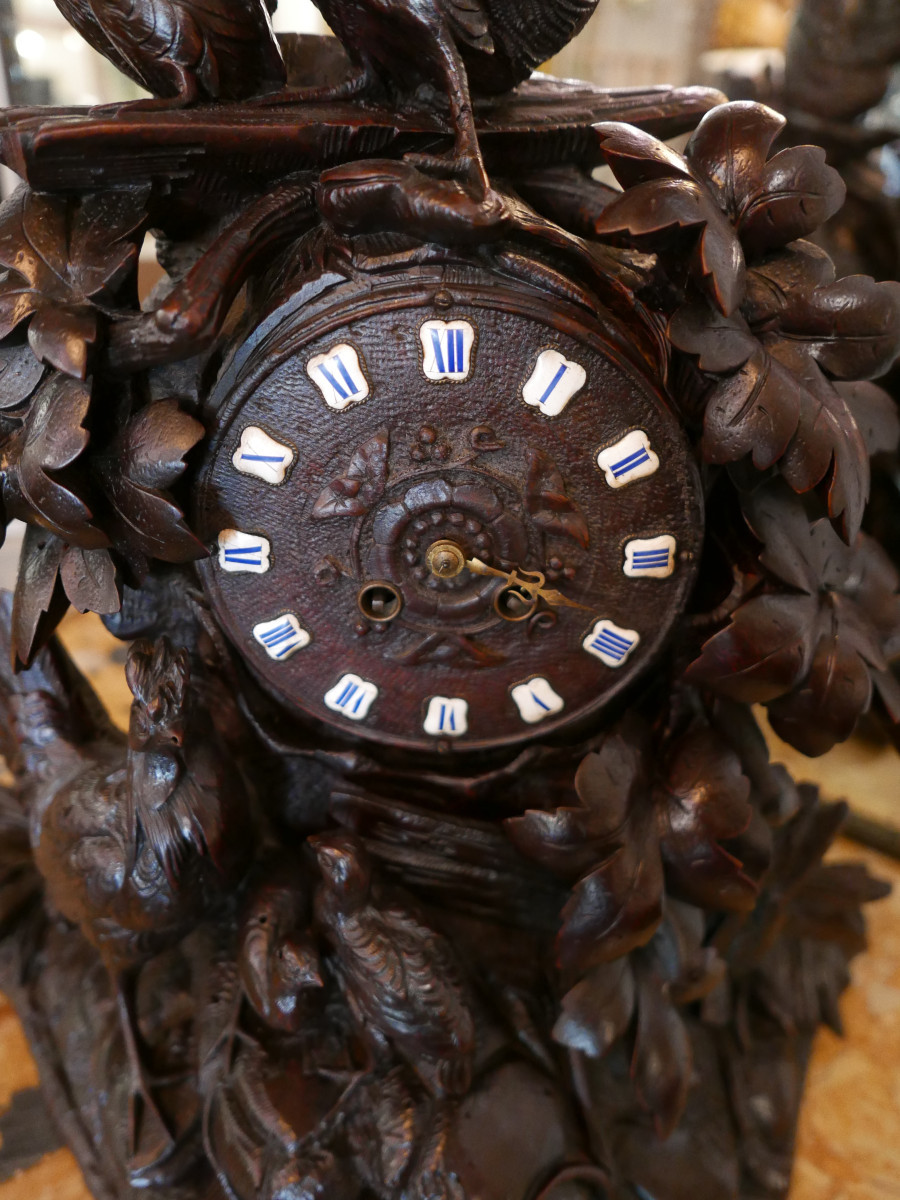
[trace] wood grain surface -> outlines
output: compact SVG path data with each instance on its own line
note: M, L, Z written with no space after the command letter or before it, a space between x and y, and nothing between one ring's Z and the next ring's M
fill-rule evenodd
M844 841L833 850L832 857L864 860L873 872L895 883L894 895L869 909L872 951L854 963L854 985L842 1001L846 1035L842 1041L826 1030L818 1036L800 1128L798 1157L790 1200L900 1200L900 864ZM845 796L863 811L896 821L900 815L900 767L894 754L864 742L854 742L812 763L775 743L775 754L805 778L815 779L831 797ZM122 646L107 635L96 617L71 615L62 628L67 645L100 692L117 722L125 727L130 699L124 679ZM0 1185L0 1200L88 1200L89 1194L70 1153L59 1149ZM37 1086L37 1074L16 1017L0 996L0 1115L8 1109L13 1093Z

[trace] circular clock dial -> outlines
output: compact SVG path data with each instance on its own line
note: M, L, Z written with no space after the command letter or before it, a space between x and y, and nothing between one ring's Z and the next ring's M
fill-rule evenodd
M580 310L496 280L429 281L419 276L374 286L343 285L314 306L287 308L269 320L220 385L219 430L201 484L197 523L212 553L201 569L213 606L259 680L286 705L357 735L406 747L484 749L549 734L595 713L652 662L687 598L701 542L702 508L696 469L677 422L658 393Z

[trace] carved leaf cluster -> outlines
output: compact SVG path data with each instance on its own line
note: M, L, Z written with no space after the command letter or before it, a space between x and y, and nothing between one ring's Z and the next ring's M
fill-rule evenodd
M625 957L593 968L563 997L561 1013L552 1032L555 1040L592 1058L601 1058L622 1038L630 1039L634 1085L641 1103L653 1115L658 1135L664 1139L671 1134L682 1115L691 1081L693 1056L690 1038L680 1008L705 997L721 983L726 967L715 948L704 944L706 932L704 914L692 906L668 901L664 918L649 944Z
M7 273L0 283L0 340L28 321L28 340L37 359L83 381L89 373L91 353L100 335L100 314L136 270L140 239L146 219L148 191L133 188L87 195L78 200L65 196L36 193L23 186L0 209L0 263Z
M900 652L900 578L885 552L875 540L861 533L849 547L835 533L827 518L809 522L802 503L778 481L773 481L743 500L748 524L762 546L760 561L769 576L768 586L735 609L728 625L708 640L687 675L694 682L738 702L767 704L770 722L782 738L808 755L820 755L851 734L861 713L867 709L876 686L892 712L900 716L900 690L889 670L889 660Z
M703 119L682 156L643 132L616 124L598 125L604 156L625 191L595 219L596 236L629 239L658 251L671 284L687 298L668 324L671 344L695 361L706 385L702 453L709 463L734 463L750 455L759 471L776 466L794 490L802 494L827 481L830 516L841 517L848 541L857 534L869 487L867 448L839 382L883 375L900 351L900 285L856 277L838 281L826 254L802 241L840 208L846 189L818 147L794 147L769 155L785 119L762 105L740 102L716 108Z
M753 907L756 886L721 842L741 834L752 817L747 799L750 787L735 753L713 730L698 722L663 750L656 770L645 733L629 721L582 762L575 780L578 805L547 811L532 810L505 822L506 832L518 849L572 884L571 895L563 911L556 951L564 979L571 982L596 966L613 961L648 942L662 921L664 890L677 899L715 909L738 910Z
M152 403L139 410L109 442L95 447L84 424L90 402L89 385L55 372L39 388L28 408L18 415L18 427L6 438L4 496L7 512L29 522L20 563L13 617L13 657L27 666L42 647L69 605L107 615L119 609L122 571L139 579L147 572L149 558L178 563L202 557L207 551L184 524L183 515L167 491L185 468L184 457L203 435L203 427L170 399Z

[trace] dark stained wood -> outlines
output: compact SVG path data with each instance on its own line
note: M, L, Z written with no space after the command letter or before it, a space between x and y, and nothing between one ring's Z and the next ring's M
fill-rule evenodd
M0 149L26 183L0 210L0 431L3 517L27 522L16 592L0 604L0 743L11 773L0 793L0 983L17 1007L39 1064L51 1115L97 1197L204 1200L683 1200L776 1200L785 1193L809 1043L820 1024L837 1028L849 961L866 947L863 907L886 891L866 870L823 861L846 813L771 763L752 705L797 749L814 756L848 737L873 702L900 718L900 690L889 666L900 636L900 576L876 537L862 533L872 456L892 450L900 431L893 401L873 383L900 352L900 284L837 274L810 238L842 205L844 184L815 146L776 148L782 117L699 88L612 92L537 77L509 90L589 16L591 0L512 5L500 0L337 0L322 5L344 44L273 38L263 6L212 0L88 0L70 14L94 45L149 86L154 99L112 111L8 111ZM68 606L99 613L122 641L132 704L124 739L54 636ZM135 280L139 250L152 229L165 276L141 309ZM683 154L661 139L691 131ZM607 164L619 189L592 179Z

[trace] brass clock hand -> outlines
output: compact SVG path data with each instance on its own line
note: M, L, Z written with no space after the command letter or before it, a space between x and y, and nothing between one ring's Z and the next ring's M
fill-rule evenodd
M506 581L508 587L519 589L535 599L541 599L553 607L569 607L589 611L593 610L568 598L556 589L545 587L546 577L542 572L529 572L516 568L510 572L500 570L489 566L477 558L466 560L465 566L475 574L497 577Z
M525 571L519 568L507 571L492 567L476 557L466 559L463 550L455 542L443 539L431 545L426 556L426 561L434 576L447 579L456 577L466 568L478 575L497 578L504 581L507 588L517 592L524 601L535 604L539 598L552 607L568 607L588 611L593 610L568 598L556 589L546 587L546 576L541 572Z

